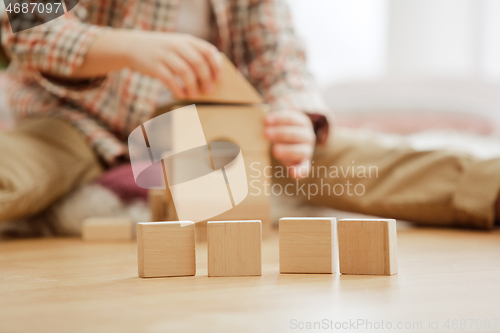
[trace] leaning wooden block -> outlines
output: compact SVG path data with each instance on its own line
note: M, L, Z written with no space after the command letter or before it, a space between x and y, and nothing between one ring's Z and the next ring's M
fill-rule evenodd
M181 276L192 276L196 274L195 241L195 226L193 222L189 221L175 221L173 222L146 222L137 224L138 258L138 272L139 276L144 278L153 277Z
M397 274L397 240L396 221L392 219L343 219L338 222L339 253L340 259L340 273L345 274L391 275Z
M165 195L166 190L158 188L159 189L150 189L148 192L148 200L151 213L151 220L155 222L162 221L166 220L167 214L167 206L168 204L166 200L166 193Z
M245 221L209 221L207 225L208 259L208 276L256 276L261 275L261 251L262 229L262 222L258 220L247 220Z
M88 241L101 240L99 241L114 240L131 240L133 237L133 221L127 218L109 218L102 217L98 218L87 218L82 223L82 236L83 240Z
M280 273L335 273L338 265L337 239L336 230L336 219L323 217L316 218L300 217L295 218L281 218L279 221L279 251Z

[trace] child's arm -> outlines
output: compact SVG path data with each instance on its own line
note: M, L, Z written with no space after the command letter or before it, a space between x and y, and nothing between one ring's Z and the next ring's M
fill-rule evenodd
M74 13L75 9L49 22L40 25L17 33L13 33L8 19L7 15L3 15L2 20L2 44L15 65L27 71L36 71L46 74L59 77L70 77L82 64L89 47L97 37L106 32L109 28L94 26L82 23Z
M206 93L211 90L213 80L221 74L221 58L215 47L206 41L185 34L147 32L128 30L121 30L82 23L74 13L71 11L54 20L33 28L13 34L7 18L4 14L2 43L16 65L28 71L37 71L48 77L53 77L75 79L101 77L112 71L128 67L141 73L161 80L178 98L182 98L186 93L195 97L201 87Z
M211 92L213 88L213 80L219 77L221 72L221 61L220 54L214 46L203 40L189 35L176 33L165 33L125 30L112 30L97 38L90 47L83 63L70 77L77 78L85 78L105 75L111 71L128 67L145 75L159 79L171 90L175 97L182 98L187 94L191 97L196 97L200 88L207 93ZM176 80L178 76L182 81L182 85Z

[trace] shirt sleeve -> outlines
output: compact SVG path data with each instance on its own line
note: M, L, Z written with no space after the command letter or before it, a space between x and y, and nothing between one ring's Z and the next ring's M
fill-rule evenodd
M29 29L14 33L12 31L7 15L3 15L2 22L2 44L12 61L16 62L17 66L26 71L35 71L65 78L75 72L82 64L90 46L97 37L109 28L86 24L82 22L82 18L85 14L85 8L79 4L71 11L51 21Z
M300 40L296 35L293 28L289 9L284 0L250 0L249 13L244 41L245 45L247 69L249 79L271 106L273 110L290 109L325 115L331 118L329 111L312 76L307 69L305 50Z

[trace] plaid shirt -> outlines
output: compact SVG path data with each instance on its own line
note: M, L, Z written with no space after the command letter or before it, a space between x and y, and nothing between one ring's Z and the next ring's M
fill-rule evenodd
M126 138L132 130L154 115L162 85L159 81L128 69L109 73L106 77L86 80L64 80L46 76L41 73L52 73L59 77L69 76L83 63L86 53L95 38L112 28L137 29L170 32L175 32L180 0L80 0L79 4L71 11L56 19L40 26L13 34L5 15L3 19L2 40L3 45L13 60L8 70L11 81L8 88L9 102L14 113L19 117L50 116L61 118L71 123L84 134L88 141L102 159L111 165L120 157L127 156ZM272 110L289 109L323 113L326 108L306 67L304 51L294 33L288 8L283 0L210 0L213 17L213 44L229 57L270 105Z

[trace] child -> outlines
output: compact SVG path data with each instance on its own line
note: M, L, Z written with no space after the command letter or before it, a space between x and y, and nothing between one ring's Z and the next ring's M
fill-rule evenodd
M308 196L312 203L370 214L416 221L425 224L463 226L488 229L494 227L496 202L500 186L500 159L482 161L466 155L442 151L417 152L402 146L389 148L333 127L332 118L306 68L304 52L293 30L289 13L284 0L93 0L81 0L75 8L63 16L28 30L12 33L7 18L3 19L2 43L12 60L9 70L11 83L8 91L11 107L21 120L13 131L0 134L0 221L37 213L71 190L99 176L103 169L127 161L126 139L130 131L152 117L160 94L165 87L176 97L195 96L201 91L210 92L214 81L220 76L221 62L218 51L224 52L262 95L273 111L266 119L266 136L273 144L272 155L282 164L290 167L292 178L303 178L299 184L334 187L340 180L335 177L307 177L312 165L341 168L356 165L377 167L377 177L364 177L349 173L343 176L354 187L362 184L363 194L355 195L347 191ZM285 186L291 179L277 179Z

